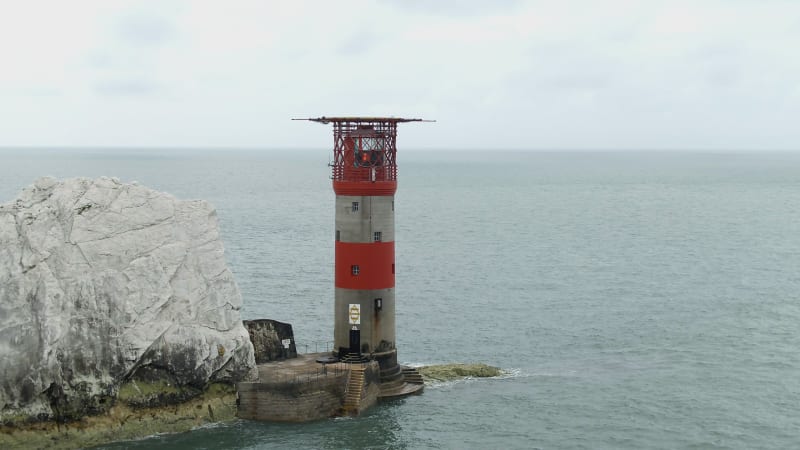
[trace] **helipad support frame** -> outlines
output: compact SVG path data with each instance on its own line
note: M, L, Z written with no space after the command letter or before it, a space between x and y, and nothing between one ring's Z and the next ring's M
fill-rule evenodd
M394 196L397 189L396 139L398 123L425 121L421 119L380 117L319 117L306 120L333 125L334 142L332 166L332 182L335 195L335 268L334 345L341 358L356 353L372 357L380 362L382 379L389 379L399 374L395 336L395 261ZM358 305L357 312L352 305Z

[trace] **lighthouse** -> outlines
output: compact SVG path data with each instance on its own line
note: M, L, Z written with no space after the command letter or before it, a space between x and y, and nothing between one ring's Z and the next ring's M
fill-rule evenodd
M395 195L397 188L397 124L405 122L419 122L424 120L387 117L319 117L306 120L333 125L332 183L335 194L335 244L334 346L338 357L344 361L377 360L380 366L382 384L397 384L403 381L403 369L398 365L395 329Z

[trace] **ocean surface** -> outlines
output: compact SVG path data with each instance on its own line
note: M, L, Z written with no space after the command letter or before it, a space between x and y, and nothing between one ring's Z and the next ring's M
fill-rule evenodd
M800 449L800 153L750 152L537 152L404 150L401 144L396 205L397 333L399 359L408 365L479 361L504 368L505 376L431 385L423 395L380 405L361 417L292 425L240 422L105 446L109 449L431 448L522 449ZM7 202L38 177L111 176L172 193L182 199L208 199L217 209L228 261L243 294L243 318L271 318L292 323L300 350L313 351L332 339L334 208L326 149L254 151L234 150L0 149L0 202Z

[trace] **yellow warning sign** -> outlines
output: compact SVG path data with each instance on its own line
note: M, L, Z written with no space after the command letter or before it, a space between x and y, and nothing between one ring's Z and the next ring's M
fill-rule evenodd
M349 325L360 325L360 304L349 304Z

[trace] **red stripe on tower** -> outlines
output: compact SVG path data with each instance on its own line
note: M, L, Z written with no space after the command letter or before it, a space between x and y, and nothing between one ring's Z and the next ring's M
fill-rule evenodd
M391 196L395 194L397 189L397 181L379 181L373 182L333 181L333 188L336 195L359 196Z
M371 290L391 288L395 286L394 263L394 242L355 243L335 242L335 287L339 288Z

